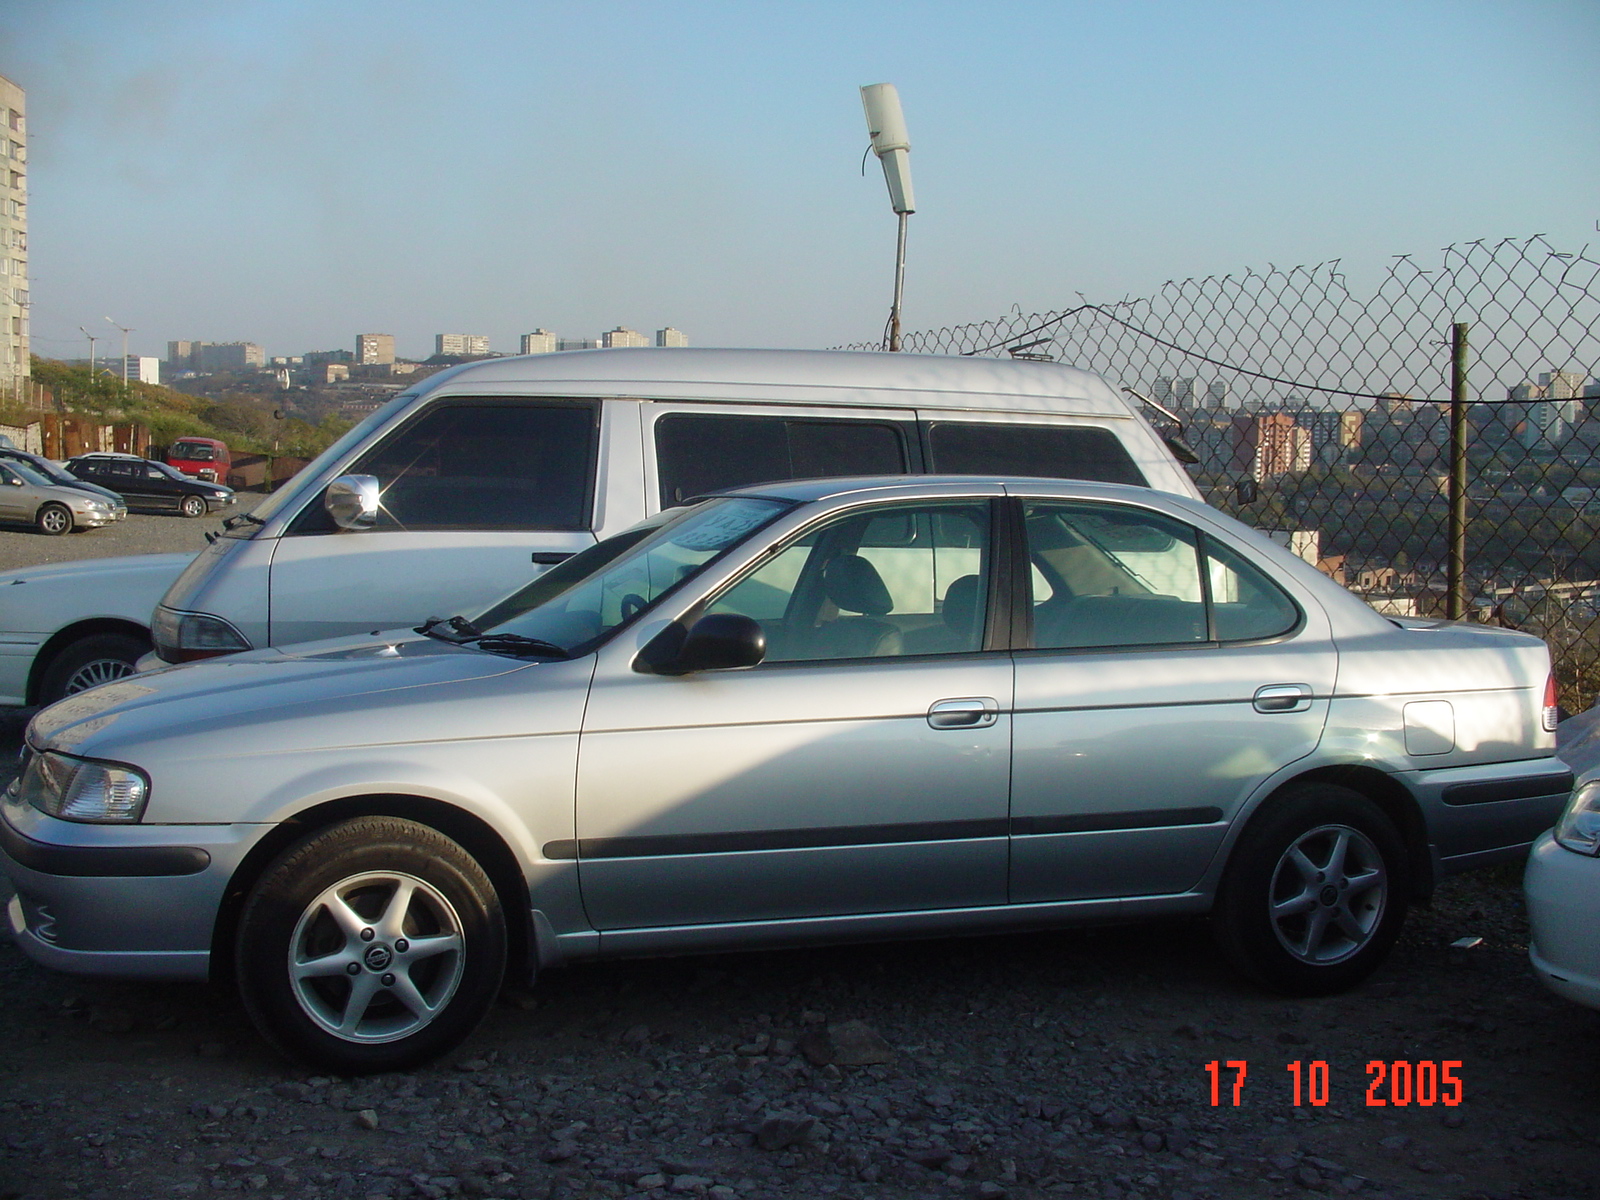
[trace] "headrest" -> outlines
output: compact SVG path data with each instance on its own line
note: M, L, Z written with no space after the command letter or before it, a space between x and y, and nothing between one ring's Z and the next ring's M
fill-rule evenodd
M889 591L871 562L857 555L847 555L831 560L823 570L823 588L827 598L842 610L880 618L892 610L893 604Z

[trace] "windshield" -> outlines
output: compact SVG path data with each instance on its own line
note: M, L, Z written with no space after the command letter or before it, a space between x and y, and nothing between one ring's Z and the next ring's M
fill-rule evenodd
M7 459L5 464L27 482L36 486L55 486L56 482L33 464L27 463L19 460Z
M583 653L792 506L782 501L742 497L721 497L691 507L668 510L569 559L499 603L472 623L486 635L509 635L550 643L571 654Z
M189 461L215 461L217 456L214 448L209 445L179 442L174 444L169 452L171 457Z

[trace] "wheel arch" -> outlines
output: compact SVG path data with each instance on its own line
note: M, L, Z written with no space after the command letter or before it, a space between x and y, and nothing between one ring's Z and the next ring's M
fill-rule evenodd
M1309 783L1328 783L1342 786L1360 794L1378 806L1393 822L1406 847L1412 883L1412 899L1425 902L1432 894L1436 881L1433 861L1422 812L1414 796L1391 775L1377 768L1362 764L1322 765L1283 782L1257 806L1250 816L1251 821L1270 809L1276 799L1295 787Z
M40 703L40 691L43 679L56 657L69 646L85 638L103 634L117 634L135 638L153 647L149 628L134 621L111 617L103 617L83 620L57 630L38 648L29 669L26 692L27 703L31 705Z
M221 982L232 979L235 941L242 912L254 884L283 851L306 836L352 818L368 816L384 816L417 821L453 840L477 860L496 890L507 922L507 979L527 981L537 960L529 901L528 882L510 846L493 827L477 815L441 800L404 794L370 794L338 798L307 809L278 825L252 847L227 883L213 931L210 958L211 979Z

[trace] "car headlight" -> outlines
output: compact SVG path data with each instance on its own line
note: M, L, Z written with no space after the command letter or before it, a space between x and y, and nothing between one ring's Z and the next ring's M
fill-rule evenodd
M1590 856L1600 856L1600 779L1581 783L1574 791L1566 808L1557 822L1553 831L1554 839L1567 849Z
M209 614L181 612L164 607L157 608L152 621L152 640L161 659L173 665L253 649L248 640L226 620Z
M54 752L43 752L33 756L20 781L17 798L49 816L71 821L105 823L132 823L141 820L149 794L149 781L141 772L122 764L74 758Z

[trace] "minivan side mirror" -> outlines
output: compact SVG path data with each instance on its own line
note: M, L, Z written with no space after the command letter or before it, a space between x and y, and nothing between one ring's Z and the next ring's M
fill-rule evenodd
M363 530L375 526L379 509L380 485L377 478L369 475L345 475L337 478L328 485L324 498L325 509L338 528L346 530Z
M714 613L701 616L687 631L675 621L648 643L639 655L639 669L663 675L682 675L701 671L744 668L756 665L764 659L766 651L765 633L760 624L750 617L733 613Z

